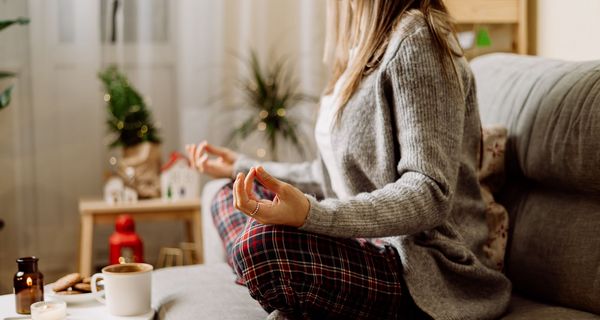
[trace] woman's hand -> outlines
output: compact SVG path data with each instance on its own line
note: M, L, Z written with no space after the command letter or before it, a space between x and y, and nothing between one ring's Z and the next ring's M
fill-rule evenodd
M186 145L186 149L190 162L194 168L198 169L202 173L204 173L216 178L231 178L233 175L233 166L238 157L238 154L231 150L226 148L213 146L204 141L197 145L192 144L190 145ZM209 158L209 155L213 155L217 158Z
M262 224L277 225L284 225L296 227L302 226L305 222L310 208L310 204L307 198L300 190L289 184L276 179L270 175L261 167L251 168L247 176L242 173L238 174L233 185L234 203L235 208L252 217ZM257 199L253 193L253 186L255 178L266 188L276 194L273 200Z

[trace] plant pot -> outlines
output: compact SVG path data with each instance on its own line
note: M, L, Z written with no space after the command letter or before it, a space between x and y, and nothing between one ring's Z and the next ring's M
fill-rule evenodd
M155 198L160 196L160 177L161 157L160 144L148 142L144 142L133 146L123 148L122 158L118 166L118 172L126 185L137 191L139 198Z

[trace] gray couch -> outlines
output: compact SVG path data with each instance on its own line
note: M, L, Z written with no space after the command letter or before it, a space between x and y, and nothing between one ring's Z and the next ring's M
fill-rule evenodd
M510 230L506 261L506 272L513 282L514 295L504 320L537 319L600 319L600 206L600 62L575 63L495 53L472 61L477 83L483 124L503 124L508 128L509 136L506 155L507 165L507 184L496 199L508 208L510 216ZM210 197L224 182L219 181L208 184L204 192L204 221L207 256L207 265L173 268L154 272L153 303L158 310L158 319L264 319L267 315L249 295L244 287L234 284L232 272L224 262L222 250L209 216Z

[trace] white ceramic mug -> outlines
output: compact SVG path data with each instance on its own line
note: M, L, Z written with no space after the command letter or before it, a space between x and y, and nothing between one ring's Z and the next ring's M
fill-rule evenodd
M109 313L116 316L129 316L143 314L149 312L151 308L151 272L153 269L152 265L141 263L126 263L107 266L102 269L102 273L94 274L91 280L92 291L95 295L97 300L107 305ZM104 288L105 298L98 294L97 279L104 279Z

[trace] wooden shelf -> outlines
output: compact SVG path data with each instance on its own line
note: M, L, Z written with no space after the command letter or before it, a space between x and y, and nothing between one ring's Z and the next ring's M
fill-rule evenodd
M456 19L457 23L462 24L473 23L492 24L519 23L519 0L445 0L445 3L452 16Z
M527 0L444 0L445 3L450 13L455 20L457 24L508 24L515 25L515 42L514 51L520 54L527 54Z
M155 199L150 199L140 200L136 202L129 202L110 204L103 200L94 199L92 200L80 200L79 207L81 214L89 214L89 212L93 212L96 214L107 214L129 212L145 212L168 211L184 211L200 207L200 198L196 199L186 199L170 201L171 200Z

